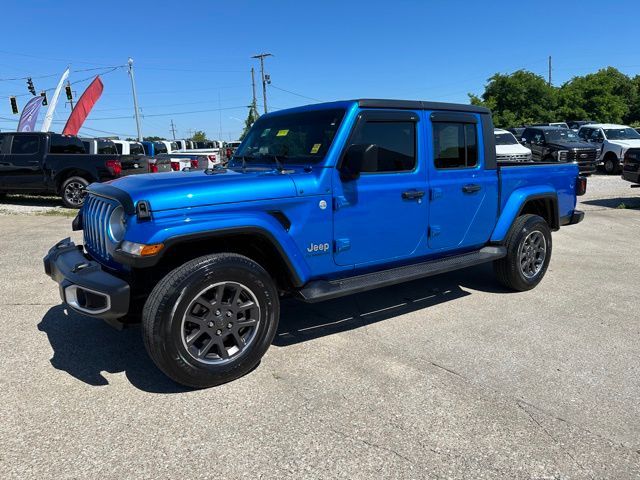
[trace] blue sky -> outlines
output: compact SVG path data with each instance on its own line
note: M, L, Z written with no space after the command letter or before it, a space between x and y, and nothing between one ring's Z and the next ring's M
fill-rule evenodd
M481 93L487 78L496 72L509 72L523 68L546 76L548 55L553 55L553 84L611 65L630 75L640 74L640 57L636 39L640 4L637 0L601 1L547 1L525 2L477 0L389 1L274 1L112 1L108 2L4 0L0 68L0 130L16 129L18 117L11 114L8 96L28 94L25 80L5 81L10 78L32 76L37 90L54 87L67 64L72 65L71 81L80 81L111 66L125 65L128 57L133 57L144 135L172 136L168 125L173 118L179 138L188 136L190 130L204 130L210 138L232 139L239 136L251 97L250 67L259 65L251 56L264 51L275 55L265 61L273 83L268 92L269 109L280 109L318 101L363 97L418 99L468 103L467 92ZM104 93L87 120L83 134L100 136L102 131L135 136L131 90L126 70L121 68L103 75ZM69 113L62 94L53 130L60 131ZM79 97L87 81L73 85ZM30 97L18 97L20 109ZM78 70L106 67L95 71Z

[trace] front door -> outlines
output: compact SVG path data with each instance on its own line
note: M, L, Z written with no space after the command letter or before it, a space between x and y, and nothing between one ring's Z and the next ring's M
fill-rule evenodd
M484 147L481 134L482 130L479 115L467 113L441 113L435 112L430 115L431 121L430 130L433 153L430 163L429 239L428 244L431 250L453 250L481 246L488 241L497 220L498 178L496 169L485 169Z
M418 113L406 111L366 110L360 114L347 145L369 145L377 151L375 157L364 165L360 177L355 180L342 180L337 168L334 173L334 258L337 265L354 265L379 262L411 256L426 237L427 223L427 185L424 164L416 159L423 157L422 136L418 127L420 117Z

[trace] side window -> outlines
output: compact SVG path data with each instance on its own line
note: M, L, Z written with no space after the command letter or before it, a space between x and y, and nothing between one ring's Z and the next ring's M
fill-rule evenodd
M77 138L73 137L67 137L59 135L51 135L50 151L51 154L85 154L85 148L82 141Z
M366 121L358 130L352 143L360 145L374 144L378 147L377 161L370 165L363 165L362 173L398 172L414 170L416 162L415 122Z
M11 154L33 154L39 152L39 137L35 135L18 135L13 135L13 139L11 149Z
M593 140L598 141L602 141L604 137L601 130L599 129L594 129L591 132L591 136L589 137Z
M439 169L469 168L477 166L478 158L477 133L475 124L465 123L433 122L434 151L434 157L435 167Z
M117 151L118 155L122 155L123 149L123 145L119 143L115 143L115 144Z
M544 136L543 132L539 130L534 130L533 133L532 139L532 143L536 144L540 144L544 142Z

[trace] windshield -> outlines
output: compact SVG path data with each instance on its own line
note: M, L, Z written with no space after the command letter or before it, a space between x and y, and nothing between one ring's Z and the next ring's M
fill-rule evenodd
M242 147L233 158L232 166L241 165L243 160L247 163L272 163L274 154L282 164L315 164L320 162L326 154L340 125L345 112L341 109L332 109L288 114L263 117L256 122L251 129Z
M629 127L624 128L608 129L604 130L607 139L612 140L640 139L640 135L637 131Z
M496 134L495 135L495 141L496 145L511 145L518 144L518 143L515 137L510 133L498 133Z
M576 133L571 130L567 129L560 129L556 130L549 130L545 131L545 136L547 141L561 141L576 142L581 140Z

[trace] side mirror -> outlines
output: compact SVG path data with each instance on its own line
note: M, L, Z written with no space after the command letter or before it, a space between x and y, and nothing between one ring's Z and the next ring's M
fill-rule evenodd
M339 169L341 180L348 181L359 179L361 171L376 171L378 158L378 146L374 144L358 144L349 146L345 154Z

